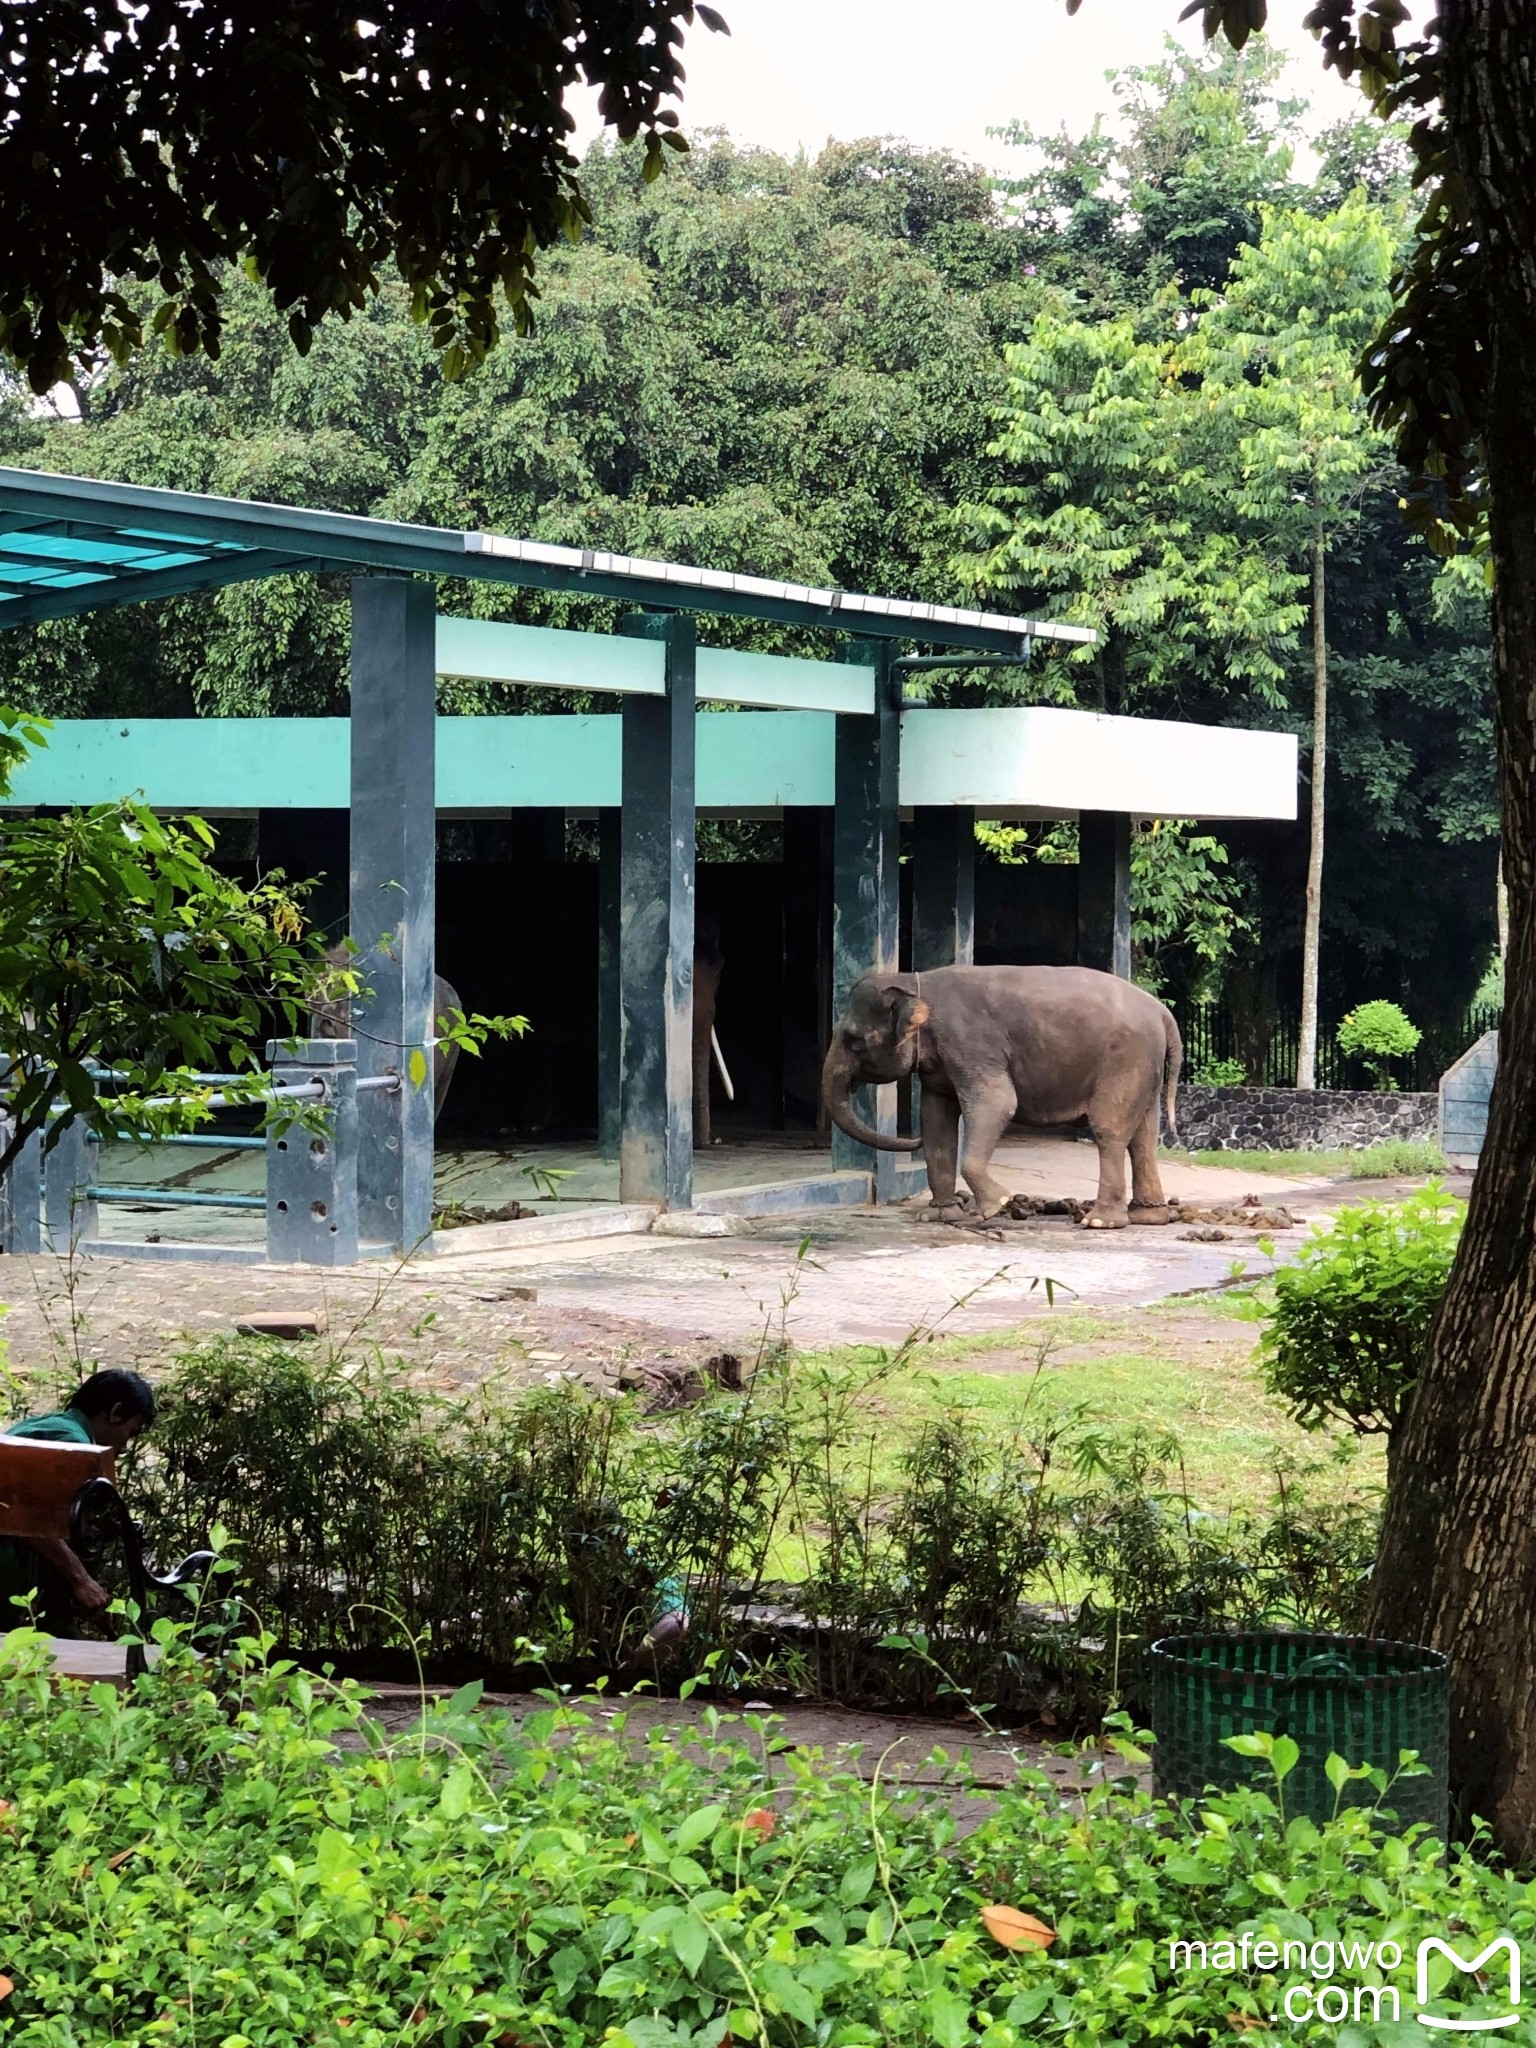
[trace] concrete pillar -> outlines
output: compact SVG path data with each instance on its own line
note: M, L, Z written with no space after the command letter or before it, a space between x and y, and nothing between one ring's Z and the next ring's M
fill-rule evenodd
M326 1088L327 1126L322 1134L297 1125L269 1135L266 1154L266 1254L271 1261L333 1268L356 1263L358 1255L358 1099L356 1091L356 1042L349 1039L268 1043L267 1059L278 1088L318 1081Z
M100 1143L84 1121L78 1118L61 1128L53 1145L42 1156L44 1248L64 1256L77 1244L95 1240L100 1233L98 1204L88 1191L100 1181Z
M1129 979L1131 971L1131 929L1130 874L1131 821L1125 813L1081 812L1079 818L1078 917L1078 964Z
M817 1128L822 1124L819 1078L831 1028L831 952L833 844L833 812L826 807L795 806L782 811L781 939L783 970L781 1005L782 1071L781 1109L786 1126Z
M607 807L599 812L598 943L598 1051L599 1153L605 1160L619 1159L621 1127L620 1072L621 1005L620 1000L621 903L621 810Z
M974 909L975 869L974 809L965 805L916 807L913 814L913 851L912 963L915 970L972 963L974 951Z
M0 1252L11 1254L35 1254L42 1250L42 1134L36 1131L22 1147L0 1179ZM12 1125L0 1117L0 1151L8 1143Z
M664 642L667 691L663 698L624 698L620 891L620 1194L624 1202L658 1202L668 1210L692 1207L693 1112L691 1015L695 896L695 631L691 617L636 615L624 620L625 633Z
M359 1078L398 1073L403 1085L396 1091L371 1091L358 1099L358 1224L361 1241L409 1252L430 1246L434 1159L432 1059L435 901L435 592L429 582L383 577L356 579L352 585L350 931L359 951L356 968L370 996L352 1006Z
M895 971L898 963L899 913L898 885L900 681L893 669L894 651L889 642L854 642L846 658L874 666L876 708L872 715L839 715L836 728L833 919L833 1015L840 1016L853 983L871 971ZM865 1148L834 1129L832 1137L834 1165L873 1173L876 1201L896 1199L897 1154ZM897 1089L889 1085L856 1091L854 1099L860 1116L878 1131L896 1132Z

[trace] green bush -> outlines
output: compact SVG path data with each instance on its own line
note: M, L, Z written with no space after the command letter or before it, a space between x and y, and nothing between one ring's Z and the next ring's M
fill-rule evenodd
M1245 1085L1247 1077L1246 1069L1242 1061L1235 1059L1223 1059L1209 1058L1199 1063L1188 1078L1196 1085L1215 1087L1239 1087Z
M1398 1204L1364 1201L1339 1210L1330 1227L1312 1235L1297 1259L1279 1271L1260 1347L1261 1372L1269 1392L1286 1403L1301 1426L1313 1430L1341 1421L1360 1434L1392 1434L1404 1413L1450 1273L1465 1214L1465 1205L1434 1184Z
M974 1801L959 1775L937 1792L868 1782L783 1743L770 1717L735 1724L710 1714L682 1740L552 1704L522 1722L474 1708L474 1687L391 1735L354 1693L263 1663L256 1643L211 1672L176 1651L130 1694L49 1684L36 1640L15 1639L0 1656L0 1969L14 1983L0 2025L12 2048L78 2048L105 2041L182 2048L593 2048L812 2048L1010 2048L1226 2041L1245 2029L1292 2031L1281 2010L1288 1973L1179 1966L1171 1943L1251 1932L1258 1939L1399 1944L1403 1965L1363 1976L1398 1988L1405 2023L1414 2016L1414 1947L1431 1930L1474 1954L1497 1933L1536 1938L1535 1887L1433 1839L1384 1837L1354 1805L1321 1826L1283 1816L1286 1742L1269 1740L1275 1793L1245 1789L1175 1811L1118 1775L1132 1744L1117 1736L1071 1794L1036 1773ZM996 1903L1024 1909L1055 1932L1048 1949L1004 1949L981 1918ZM1438 2010L1463 2021L1497 2014L1497 1988L1450 1971ZM1397 2040L1398 2032L1307 2029L1297 2039Z
M1336 1043L1345 1056L1362 1058L1373 1077L1375 1088L1383 1091L1395 1089L1397 1084L1388 1063L1393 1057L1404 1057L1415 1052L1423 1035L1396 1003L1378 998L1358 1006L1341 1021L1336 1033Z
M1064 1722L1092 1718L1135 1670L1138 1645L1175 1626L1257 1625L1278 1615L1324 1629L1353 1625L1372 1540L1369 1525L1311 1502L1304 1486L1287 1478L1273 1504L1230 1514L1203 1514L1184 1484L1174 1443L1092 1428L1039 1402L1003 1437L992 1418L957 1405L939 1410L896 1445L867 1378L826 1368L762 1369L747 1389L657 1416L575 1385L450 1403L418 1389L387 1359L343 1365L321 1352L223 1339L188 1354L162 1384L162 1415L124 1473L131 1504L164 1555L199 1548L214 1525L229 1531L248 1608L289 1649L367 1676L409 1675L419 1649L437 1676L513 1678L533 1653L571 1683L644 1669L670 1679L724 1658L755 1685L931 1706L946 1688L972 1691L1024 1713L1049 1705ZM659 1614L680 1596L691 1618L687 1640L660 1669L646 1638ZM893 1635L925 1637L934 1654L918 1660L881 1647ZM1293 1583L1287 1560L1306 1554L1306 1573Z

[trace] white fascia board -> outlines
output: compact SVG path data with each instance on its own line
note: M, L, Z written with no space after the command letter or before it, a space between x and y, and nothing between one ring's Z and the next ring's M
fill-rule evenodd
M912 710L902 720L900 799L903 805L971 804L987 816L1026 815L1068 817L1085 810L1122 812L1141 817L1295 820L1297 813L1298 744L1294 735L1115 716L1045 706L972 710Z
M567 688L605 694L665 695L665 650L660 642L604 634L536 627L470 618L438 617L436 632L436 671L439 676L484 680L542 687Z

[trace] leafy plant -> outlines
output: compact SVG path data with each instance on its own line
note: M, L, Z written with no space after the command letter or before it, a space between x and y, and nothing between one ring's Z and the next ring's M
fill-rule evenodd
M1336 1031L1336 1044L1346 1056L1362 1058L1373 1076L1375 1088L1384 1091L1396 1089L1397 1083L1387 1063L1391 1058L1407 1056L1416 1050L1422 1038L1420 1030L1413 1025L1399 1005L1383 998L1361 1004L1344 1017Z
M1121 1719L1083 1753L1075 1787L1029 1770L976 1801L965 1773L936 1755L937 1789L904 1789L794 1749L771 1716L703 1713L683 1737L575 1708L554 1691L523 1721L482 1707L474 1684L391 1730L357 1690L297 1674L258 1636L203 1664L161 1623L162 1665L129 1693L51 1684L41 1641L22 1632L0 1649L0 1968L7 1983L0 2023L21 2048L84 2040L164 2040L175 2048L386 2048L397 2041L539 2043L545 2048L917 2043L953 2048L1223 2040L1235 2029L1283 2029L1284 1973L1181 1961L1172 1944L1226 1929L1330 1943L1396 1941L1408 1960L1402 2010L1412 2013L1412 1954L1424 1926L1460 1928L1474 1951L1499 1931L1528 1943L1536 1927L1529 1885L1471 1849L1381 1833L1367 1800L1320 1823L1286 1817L1282 1800L1295 1745L1285 1736L1246 1743L1273 1782L1171 1807L1134 1782L1147 1751ZM1455 1976L1436 2007L1466 2021L1496 2010L1473 1976ZM1329 1771L1342 1798L1353 1773L1376 1766L1362 1787L1388 1806L1387 1761L1337 1759Z
M538 1163L531 1163L520 1169L523 1176L529 1179L537 1196L550 1201L561 1201L561 1187L564 1181L573 1177L573 1170L549 1167Z
M1341 1421L1359 1434L1385 1434L1390 1441L1411 1397L1436 1312L1446 1288L1465 1217L1465 1205L1434 1184L1396 1205L1369 1200L1342 1208L1327 1229L1313 1234L1297 1258L1278 1272L1260 1347L1260 1368L1268 1391L1287 1404L1302 1427L1316 1430Z
M1245 1085L1247 1077L1246 1069L1242 1061L1229 1058L1208 1058L1197 1065L1189 1078L1197 1085L1215 1087L1239 1087Z
M1002 1441L987 1417L950 1403L893 1446L878 1394L885 1366L782 1370L768 1351L743 1389L655 1415L573 1384L451 1402L421 1391L400 1366L253 1341L219 1340L187 1355L162 1384L162 1414L124 1473L133 1507L165 1550L195 1548L215 1523L227 1528L248 1605L291 1651L378 1674L411 1669L418 1650L435 1673L527 1674L530 1641L565 1680L633 1671L666 1607L686 1609L688 1625L665 1677L734 1670L740 1683L931 1705L939 1669L953 1689L1076 1724L1137 1683L1140 1644L1185 1622L1239 1626L1281 1617L1323 1628L1353 1625L1373 1544L1371 1511L1345 1514L1310 1497L1304 1477L1281 1473L1273 1506L1212 1515L1192 1500L1172 1441L1084 1426L1078 1414L1036 1401ZM881 1650L896 1634L930 1643L927 1661Z

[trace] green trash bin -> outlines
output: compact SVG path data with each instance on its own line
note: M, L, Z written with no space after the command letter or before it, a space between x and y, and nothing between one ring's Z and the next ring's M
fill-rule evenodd
M1273 1777L1263 1760L1243 1757L1223 1745L1230 1736L1261 1731L1292 1736L1300 1749L1298 1764L1284 1782L1285 1811L1323 1821L1333 1813L1338 1798L1324 1771L1330 1753L1353 1765L1368 1763L1394 1775L1402 1750L1415 1750L1427 1774L1397 1777L1383 1804L1396 1831L1424 1822L1443 1838L1448 1826L1449 1665L1446 1657L1428 1648L1360 1637L1257 1631L1192 1635L1161 1639L1150 1649L1155 1790L1162 1795L1196 1797L1208 1787L1226 1790L1249 1785L1272 1791ZM1374 1804L1378 1793L1364 1780L1346 1785L1343 1803Z

